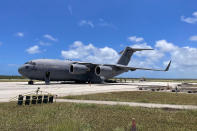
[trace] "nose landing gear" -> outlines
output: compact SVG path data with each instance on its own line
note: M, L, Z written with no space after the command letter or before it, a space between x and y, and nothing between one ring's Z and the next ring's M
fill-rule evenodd
M48 85L50 84L50 72L46 72L45 75L45 84Z

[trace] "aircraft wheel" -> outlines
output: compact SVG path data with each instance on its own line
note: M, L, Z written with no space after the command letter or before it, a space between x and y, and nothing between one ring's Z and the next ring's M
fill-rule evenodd
M50 81L45 81L46 86L47 85L50 85Z
M28 81L28 85L33 85L35 83L32 81Z

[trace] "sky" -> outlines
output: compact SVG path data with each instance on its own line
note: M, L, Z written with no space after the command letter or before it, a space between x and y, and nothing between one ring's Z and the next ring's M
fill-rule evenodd
M101 64L106 63L115 64L120 56L119 52L127 46L139 48L153 48L153 51L135 52L128 66L154 68L164 68L171 59L173 61L169 72L138 71L122 74L121 77L139 77L162 78L197 78L197 0L167 0L163 1L157 0L73 0L19 0L15 1L11 0L0 0L0 75L18 75L18 67L24 63L33 59L47 58L52 59L58 59L62 60L69 59Z

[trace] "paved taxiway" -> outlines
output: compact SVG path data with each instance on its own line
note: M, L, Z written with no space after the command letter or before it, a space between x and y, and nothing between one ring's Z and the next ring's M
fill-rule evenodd
M165 86L169 85L170 86L174 86L179 83L158 82L144 82L124 83L117 83L97 84L73 84L65 83L67 84L55 83L51 83L51 85L45 85L44 82L37 82L36 84L32 85L28 85L27 82L0 82L0 102L7 102L12 98L17 96L20 94L22 94L35 91L39 86L40 88L40 90L43 91L58 95L59 96L78 95L83 94L87 94L100 93L107 92L130 91L134 91L138 90L138 86L141 85L154 85Z
M88 100L81 100L65 99L58 99L55 101L60 102L64 102L79 103L97 104L112 105L125 105L135 107L140 107L153 108L157 108L172 109L184 109L197 110L197 106L191 105L179 105L165 104L161 104L149 103L145 103L129 102L125 102L109 101L104 101Z

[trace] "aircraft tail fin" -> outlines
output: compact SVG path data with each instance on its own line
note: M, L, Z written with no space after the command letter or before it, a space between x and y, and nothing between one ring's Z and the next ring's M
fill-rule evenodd
M152 49L145 49L135 48L127 47L122 51L120 53L121 55L117 63L117 64L124 65L128 65L129 61L130 61L131 57L132 56L134 52L138 51L147 50L154 50Z

